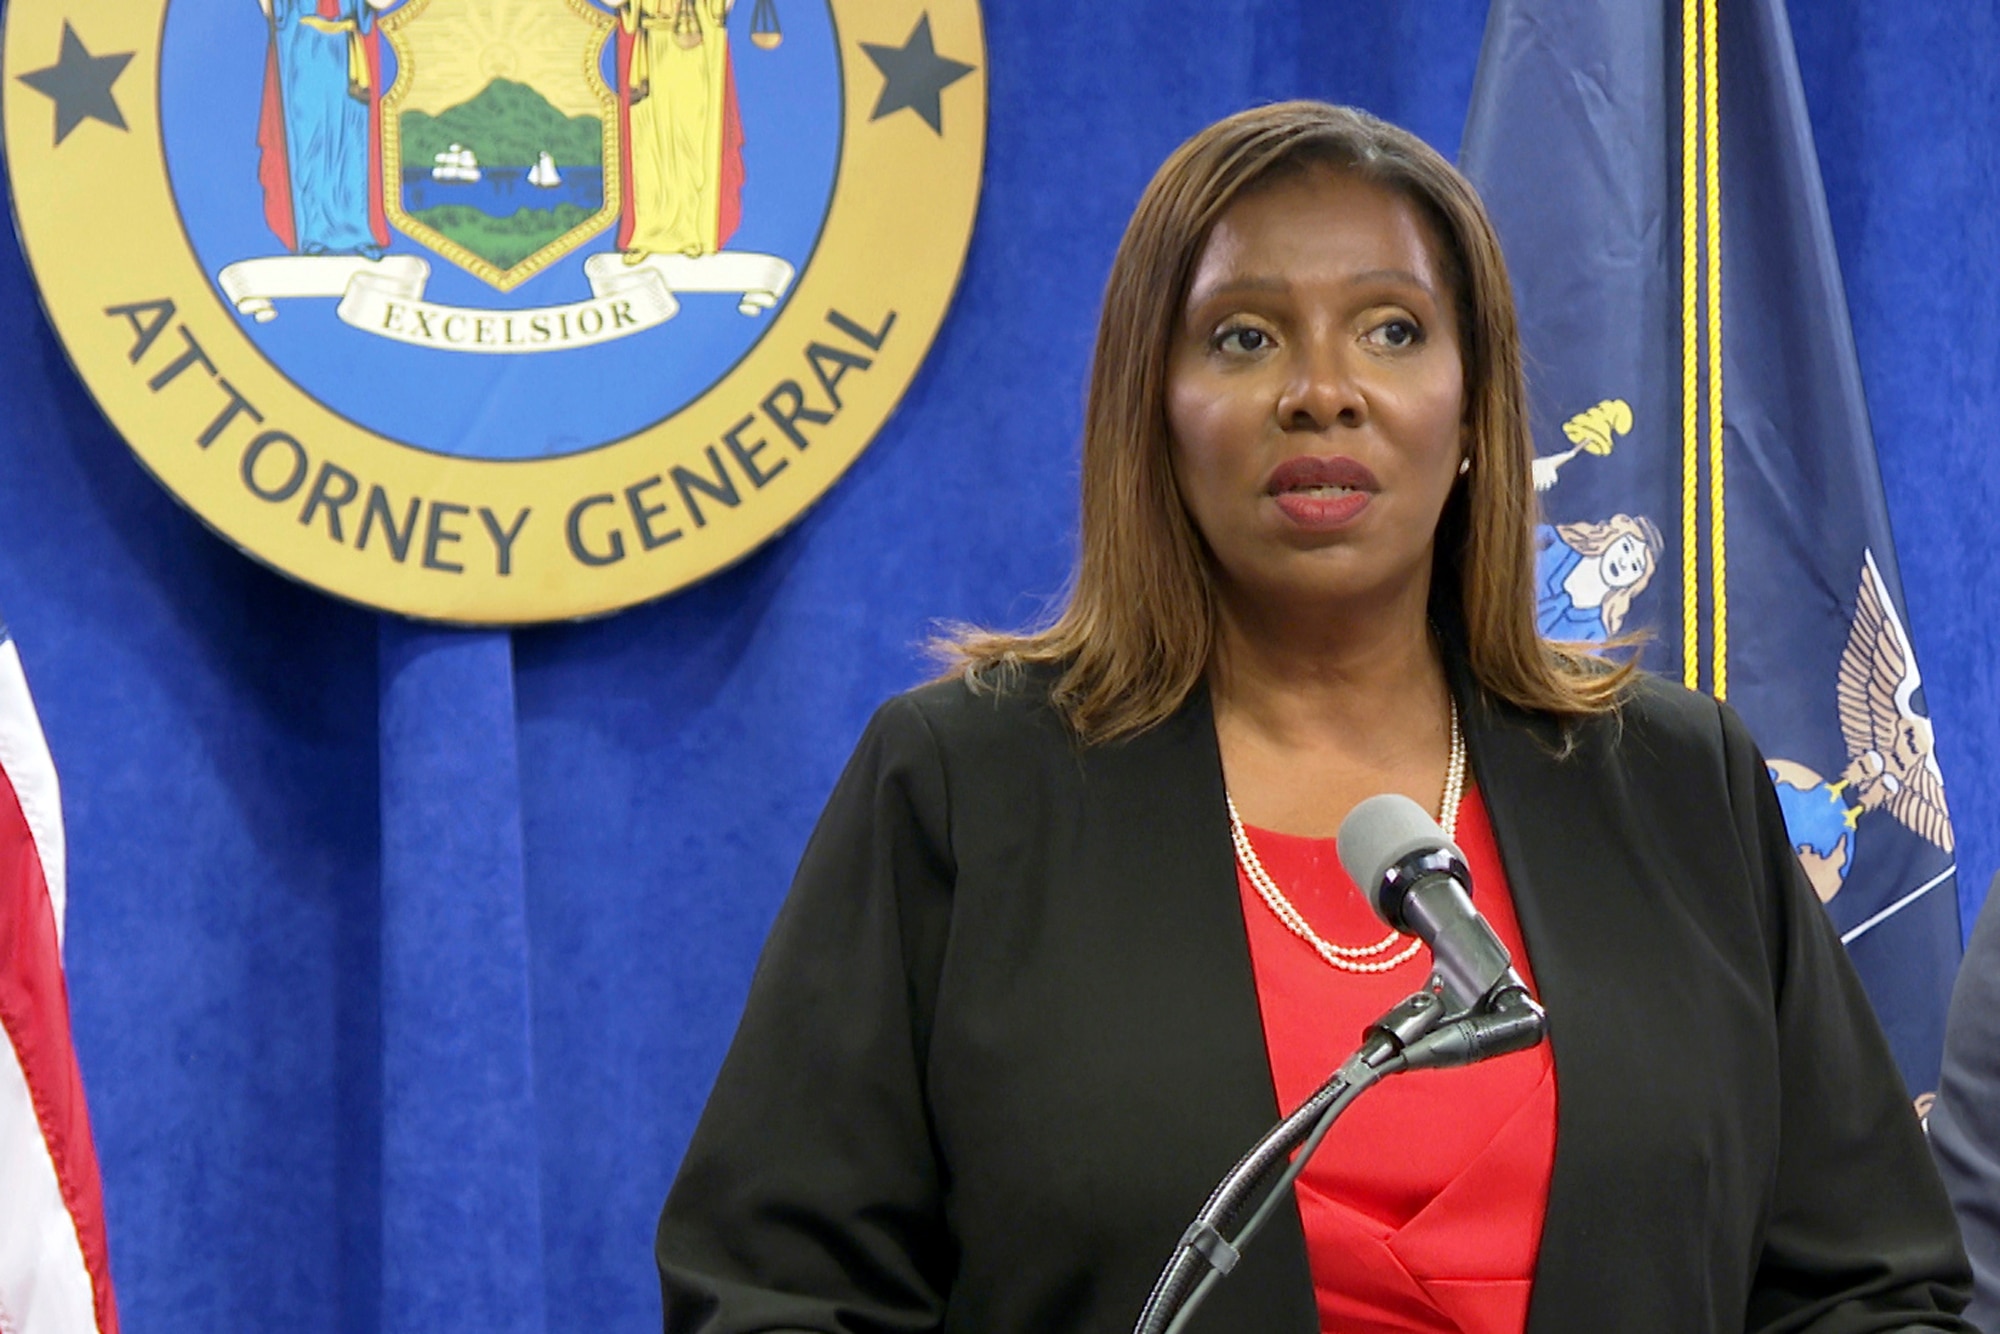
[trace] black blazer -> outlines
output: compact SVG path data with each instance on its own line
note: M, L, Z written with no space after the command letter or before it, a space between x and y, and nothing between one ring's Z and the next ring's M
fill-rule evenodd
M669 1331L1129 1331L1155 1276L1215 1182L1277 1118L1232 858L1213 720L1206 694L1140 737L1094 748L1075 745L1033 677L997 695L936 683L881 708L830 800L758 967L744 1019L665 1207L656 1240ZM1528 1328L1535 1333L1962 1329L1968 1275L1950 1210L1869 1007L1791 852L1761 758L1735 716L1706 698L1648 681L1618 716L1579 725L1567 756L1557 726L1480 697L1459 674L1470 758L1491 815L1552 1033L1559 1103L1556 1158ZM1199 1329L1307 1334L1319 1328L1297 1212L1285 1209L1202 1311Z

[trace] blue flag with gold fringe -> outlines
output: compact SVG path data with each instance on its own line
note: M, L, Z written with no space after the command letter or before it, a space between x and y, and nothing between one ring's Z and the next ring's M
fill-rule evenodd
M1544 521L1537 531L1540 623L1550 638L1592 641L1649 630L1646 666L1729 700L1761 741L1799 857L1850 951L1920 1106L1936 1087L1943 1020L1959 949L1953 835L1911 638L1818 164L1782 0L1494 0L1461 153L1499 228L1521 308Z

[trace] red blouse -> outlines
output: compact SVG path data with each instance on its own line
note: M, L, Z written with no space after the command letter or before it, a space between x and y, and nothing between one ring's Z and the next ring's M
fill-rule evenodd
M1364 1094L1339 1120L1296 1185L1322 1330L1369 1334L1445 1331L1454 1334L1522 1334L1553 1164L1556 1117L1554 1070L1546 1042L1537 1048L1466 1068L1416 1072L1391 1078ZM1333 969L1279 921L1238 866L1238 879L1278 1103L1289 1114L1357 1047L1363 1027L1424 982L1430 965L1428 949L1386 973L1359 974ZM1374 943L1386 932L1337 860L1335 842L1250 829L1246 832L1268 874L1323 939L1345 946ZM1532 975L1486 811L1476 791L1466 792L1456 835L1473 877L1475 899L1532 986Z

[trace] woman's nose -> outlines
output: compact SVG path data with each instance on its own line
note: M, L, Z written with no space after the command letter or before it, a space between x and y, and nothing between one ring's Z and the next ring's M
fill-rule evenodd
M1296 345L1276 406L1279 425L1290 431L1323 432L1336 426L1357 427L1366 418L1367 402L1349 360L1338 347Z

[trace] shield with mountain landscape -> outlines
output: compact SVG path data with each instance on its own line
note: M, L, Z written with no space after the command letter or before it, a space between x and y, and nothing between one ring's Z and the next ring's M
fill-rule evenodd
M387 217L402 232L502 291L515 288L617 221L620 208L617 98L601 75L600 61L616 19L583 0L411 0L381 22L396 62L396 79L383 100L382 154Z

